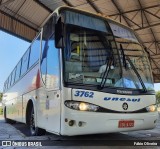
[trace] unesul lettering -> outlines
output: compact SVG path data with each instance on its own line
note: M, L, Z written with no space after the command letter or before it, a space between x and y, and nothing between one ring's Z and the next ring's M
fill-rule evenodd
M124 98L112 97L114 98L110 97L105 97L104 100L107 101L123 101L136 102L140 102L140 98L131 98L133 99L129 98Z

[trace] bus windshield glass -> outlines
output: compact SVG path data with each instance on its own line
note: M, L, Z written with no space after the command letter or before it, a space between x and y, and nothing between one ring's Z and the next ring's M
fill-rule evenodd
M98 86L100 85L104 87L115 87L135 89L143 89L143 86L144 85L147 90L153 90L153 82L152 78L151 71L148 60L144 51L134 35L130 30L120 26L112 22L108 22L98 18L75 12L65 11L63 13L64 17L64 21L66 28L66 33L64 55L64 78L67 83L76 85L80 84L81 85ZM141 79L136 75L139 73L141 77ZM141 80L144 82L142 84Z
M122 68L123 76L121 80L119 80L118 86L128 87L133 88L139 88L141 89L144 83L145 88L148 90L154 90L153 81L150 65L148 58L144 50L140 44L139 43L132 30L129 30L129 29L116 24L117 23L113 23L109 22L109 24L112 30L120 56L120 60L122 65ZM139 79L134 69L136 69L137 72L140 77ZM143 82L143 84L142 84L140 83L140 79L142 80Z

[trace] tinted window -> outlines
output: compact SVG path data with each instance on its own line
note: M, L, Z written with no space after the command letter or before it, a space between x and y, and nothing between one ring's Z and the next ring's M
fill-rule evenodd
M28 62L30 49L29 48L22 58L22 65L21 72L21 76L27 71L28 67Z
M15 80L16 82L18 80L20 76L21 66L21 59L19 63L18 62L16 69L17 67L16 71Z
M3 92L5 92L5 89L6 83L4 83Z
M15 68L12 73L12 76L11 85L13 85L15 80L15 76L16 68Z
M48 41L54 31L53 25L54 26L53 22L53 18L51 18L45 25L43 28L42 41L42 54L41 67L42 79L45 84L46 82L46 70L47 72L46 68L47 70L46 64L47 66L47 52L49 47L48 46Z
M6 81L6 84L5 88L8 89L8 78Z
M46 87L46 88L53 89L58 89L59 87L59 50L55 48L54 41L54 35L52 35L50 39L47 40L45 44L44 49L42 56L43 60L42 58L42 63L41 67L43 82L45 83Z
M6 89L6 82L4 86L4 92Z
M7 86L7 81L5 81L4 86L3 92L4 91L5 92L7 88L6 84Z
M31 67L39 58L40 44L40 34L36 40L35 40L31 46L30 58L29 63L29 67Z
M42 52L41 69L42 77L43 81L46 86L46 88L52 89L56 89L59 88L59 50L55 48L54 41L54 23L52 18L51 18L44 27L42 39Z
M52 36L49 40L48 45L49 47L47 53L47 71L46 82L46 86L47 88L51 88L58 89L59 85L59 49L56 49L55 46L54 37Z
M11 85L12 82L12 77L13 71L10 75L10 87L12 84Z
M5 92L6 88L6 84L4 84L3 92Z
M7 85L8 89L10 86L11 76L9 76L8 81L8 87Z

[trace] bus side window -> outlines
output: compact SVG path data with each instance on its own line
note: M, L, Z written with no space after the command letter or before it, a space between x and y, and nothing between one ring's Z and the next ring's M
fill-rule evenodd
M21 72L21 76L26 72L28 68L28 64L29 56L30 49L29 48L23 56L22 59L22 65Z
M12 73L12 77L11 86L13 85L15 80L15 76L16 68L15 68Z
M59 67L59 50L55 48L54 35L52 35L48 42L47 58L47 63L46 68L47 66L46 79L46 88L53 89L59 89L59 82L60 84L59 77L59 70L60 72Z
M8 78L6 81L6 86L5 87L7 91L8 88Z
M46 24L43 29L42 44L42 50L41 65L41 69L42 79L47 89L58 89L59 87L60 82L59 79L59 50L55 48L54 35L54 20L52 17Z
M10 75L10 86L11 88L12 76L12 72Z
M37 61L39 58L40 44L40 37L41 33L37 38L36 40L35 38L35 40L31 46L30 56L29 65L29 69L36 61L37 63Z
M21 60L20 60L16 67L18 69L16 69L15 82L19 79L21 70Z
M6 82L5 80L3 91L4 93L6 90Z
M9 90L10 86L11 76L9 76L8 81L8 85L7 87Z

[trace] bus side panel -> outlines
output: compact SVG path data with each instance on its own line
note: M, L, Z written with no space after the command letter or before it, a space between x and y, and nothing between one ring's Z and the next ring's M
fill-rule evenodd
M13 112L12 119L14 119L16 121L23 122L22 119L22 96L20 96L12 100L13 106L12 104L13 108L12 106L13 110L12 108Z
M43 87L38 90L39 94L37 101L37 126L41 128L45 129L50 132L54 133L59 134L60 130L60 105L61 99L60 90L56 90L48 91L44 88L46 87Z
M33 96L33 93L29 93L37 89L42 86L41 85L39 78L39 65L37 64L27 73L13 86L5 93L5 99L4 103L6 107L7 111L7 118L9 118L17 121L24 122L25 124L26 120L26 109L28 100L32 98L34 95L34 97L36 96L36 92L35 91Z
M24 122L22 118L23 110L23 106L22 108L23 102L23 96L18 96L20 97L17 97L16 107L17 111L17 116L16 121L23 122Z
M3 97L4 96L3 100L4 106L5 109L6 107L6 117L10 119L14 119L14 114L16 114L15 108L16 98L16 97L14 92L8 91L10 92L4 93Z
M5 104L6 106L6 112L7 118L12 119L13 118L12 114L13 116L13 110L12 110L13 108L12 104L13 100L7 100Z
M50 132L52 132L59 133L60 131L60 98L61 100L60 90L56 90L48 92L48 100L46 100L46 112L47 116L46 114L47 117L46 130ZM49 105L47 108L47 104Z
M37 90L38 94L37 105L37 126L41 128L45 128L46 122L46 110L45 112L46 106L46 100L47 96L46 89L43 87L42 87Z
M40 79L39 69L39 65L37 65L26 75L26 79L25 79L26 81L30 80L30 85L28 85L28 92L24 94L23 95L23 103L22 108L23 106L23 110L22 114L23 112L22 119L25 124L26 122L26 112L29 99L30 100L32 100L33 105L35 109L36 112L37 108L37 104L36 106L37 103L38 91L41 86Z

